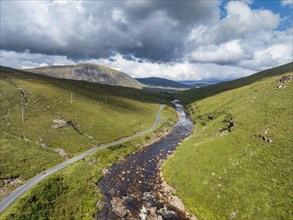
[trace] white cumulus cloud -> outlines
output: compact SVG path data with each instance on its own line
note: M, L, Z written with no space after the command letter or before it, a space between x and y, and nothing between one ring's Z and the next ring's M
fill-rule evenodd
M292 0L281 0L281 5L286 6L291 6L292 8L293 2Z
M189 56L192 61L207 63L210 63L215 62L221 64L229 64L235 62L236 62L241 59L244 55L244 53L240 45L238 40L234 40L218 45L214 45L202 46L197 49L190 54Z
M231 79L292 61L292 27L287 26L291 17L285 9L279 13L263 8L253 9L254 0L230 1L222 1L158 1L154 0L144 1L89 1L85 0L73 1L65 0L43 1L31 1L0 1L1 7L1 65L20 68L25 67L37 67L45 65L59 65L86 62L100 63L111 66L136 77L143 76L155 76L173 79ZM286 7L292 5L292 1L283 1L279 3Z

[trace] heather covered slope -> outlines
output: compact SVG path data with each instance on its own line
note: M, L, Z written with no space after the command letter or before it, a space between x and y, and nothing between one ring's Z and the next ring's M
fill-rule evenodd
M293 106L292 63L262 72L249 77L188 92L183 92L180 96L185 103L188 111L195 122L195 128L191 137L183 142L174 155L167 162L164 167L164 175L169 184L175 188L178 196L182 199L189 211L193 213L200 219L292 219L293 184Z
M133 78L126 74L108 67L96 64L89 64L85 63L85 64L72 65L68 66L54 66L44 67L32 69L26 69L26 71L50 76L60 78L79 80L100 83L104 84L121 86L130 87L140 88L142 87L141 83L140 83Z

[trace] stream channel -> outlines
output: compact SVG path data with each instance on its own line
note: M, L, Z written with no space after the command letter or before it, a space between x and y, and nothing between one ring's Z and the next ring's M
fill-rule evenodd
M112 220L119 219L131 220L138 219L154 220L157 219L167 220L188 219L184 213L168 204L162 193L163 183L160 173L160 167L165 160L174 152L181 141L191 135L193 128L193 124L189 117L184 111L183 106L174 101L173 102L176 106L176 110L179 116L178 120L172 130L165 136L158 141L135 152L127 156L109 169L103 178L98 183L101 190L105 198L105 204L102 212L98 214L98 219L110 219Z

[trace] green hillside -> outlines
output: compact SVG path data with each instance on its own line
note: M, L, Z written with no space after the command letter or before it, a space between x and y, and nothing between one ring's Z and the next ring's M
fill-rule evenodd
M26 71L49 76L68 79L80 80L99 83L111 85L123 86L127 87L142 88L142 84L141 84L133 78L128 75L124 73L105 66L96 64L85 63L83 64L72 65L66 66L52 66L30 69L26 69Z
M96 219L97 213L101 211L102 200L103 196L100 192L97 185L99 180L110 166L126 155L140 148L157 140L163 135L171 129L176 120L176 115L174 111L171 107L167 106L162 110L162 122L155 131L125 143L104 149L93 154L50 176L27 192L10 207L0 214L0 219L6 220L15 219L60 219L60 215L64 219Z
M187 104L215 95L216 95L222 92L238 88L244 86L249 85L261 80L272 77L272 76L281 75L288 72L291 72L293 67L293 62L274 68L262 71L256 74L246 77L237 79L232 81L220 83L205 87L193 89L179 93L176 96L182 103Z
M52 78L16 70L11 68L1 67L0 74L0 93L1 133L0 146L1 150L0 159L0 198L20 184L39 173L78 154L103 143L110 142L148 128L153 124L159 106L157 103L160 98L157 94L145 91L123 87L111 86L79 81Z
M195 128L192 136L184 141L173 156L166 163L164 167L164 175L168 182L177 190L177 194L184 202L188 210L193 213L200 219L292 219L293 189L293 106L292 63L258 73L252 76L204 88L183 92L177 96L184 101L191 117L195 122Z
M136 80L144 84L149 86L162 87L172 88L183 89L188 89L193 88L193 86L184 84L182 83L171 80L166 79L157 77L150 77L146 78L136 78Z

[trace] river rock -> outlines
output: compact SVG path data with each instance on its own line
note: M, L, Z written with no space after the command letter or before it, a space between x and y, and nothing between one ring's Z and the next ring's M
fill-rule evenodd
M111 201L112 210L115 214L116 215L119 217L123 218L124 217L128 214L128 211L126 207L125 201L123 199L116 197L114 197Z
M101 192L105 195L114 195L121 198L123 197L123 201L114 198L106 205L112 205L113 209L107 210L103 214L99 214L100 219L130 219L131 218L148 220L179 219L185 220L185 213L171 205L170 208L167 208L169 193L168 191L161 191L162 180L159 175L160 171L159 167L160 167L168 156L173 153L179 143L184 139L189 136L193 128L193 124L183 110L182 106L176 103L176 108L179 113L179 119L172 131L163 138L156 142L144 147L132 154L130 154L109 169L109 172L100 180L99 185L101 188ZM131 183L129 183L120 181L123 178ZM129 210L125 208L129 206ZM166 205L163 209L164 203ZM128 196L125 196L126 192Z
M178 197L174 196L170 196L169 201L170 204L178 209L182 211L185 211L185 206L182 200Z
M158 217L156 213L157 209L156 207L151 207L147 210L149 210L149 215L147 216L147 220L158 220Z
M154 192L144 192L143 195L142 199L145 201L151 202L155 202L156 201L155 197Z
M176 217L176 215L174 211L171 211L167 209L166 204L163 209L162 207L159 211L159 214L161 214L164 220L165 219L171 219L175 217Z
M163 217L160 215L158 215L157 220L163 220Z
M100 200L96 203L96 208L97 206L98 210L103 210L104 206L105 206L105 202L101 200Z
M146 220L148 215L148 210L143 206L141 210L140 211L140 215L139 213L140 220Z

